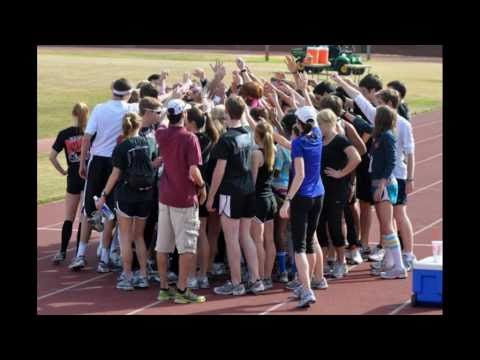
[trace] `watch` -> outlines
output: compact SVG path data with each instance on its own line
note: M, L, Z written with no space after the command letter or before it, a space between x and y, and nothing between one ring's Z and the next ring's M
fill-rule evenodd
M285 201L291 202L289 201L293 200L287 195L285 199Z
M108 193L106 191L102 191L101 196L102 197L108 198L106 197L108 197Z

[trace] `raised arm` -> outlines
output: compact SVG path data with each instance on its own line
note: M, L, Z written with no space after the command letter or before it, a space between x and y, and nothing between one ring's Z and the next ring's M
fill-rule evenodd
M361 156L363 156L367 151L366 145L365 144L353 125L347 122L345 122L345 130L347 138L351 141L353 145L360 155Z

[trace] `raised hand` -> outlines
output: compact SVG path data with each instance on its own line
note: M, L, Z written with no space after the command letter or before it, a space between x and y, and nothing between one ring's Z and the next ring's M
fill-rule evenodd
M200 79L201 80L205 79L205 72L204 70L200 68L196 68L192 73L192 75Z
M285 73L281 72L274 72L274 77L279 80L285 80L286 78Z
M190 79L191 81L191 74L187 72L186 71L183 75L183 83L187 83Z
M289 55L285 57L285 64L286 64L288 69L290 73L296 73L298 70L298 66L293 57Z
M306 74L305 73L301 74L299 72L298 84L301 90L307 90L308 88L308 78Z
M163 80L167 78L169 74L168 71L169 70L163 70L165 71L161 71L160 74L160 79Z
M241 76L240 77L240 72L238 70L234 70L232 73L233 81L231 82L237 86L242 84L243 80Z
M338 72L330 72L329 75L330 79L338 83L339 81L340 83L341 79L339 75L338 76Z
M246 63L242 58L238 57L237 59L236 57L236 63L239 69L241 70L246 69Z

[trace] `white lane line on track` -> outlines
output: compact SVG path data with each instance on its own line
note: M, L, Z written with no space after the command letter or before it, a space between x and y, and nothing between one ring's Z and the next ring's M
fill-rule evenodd
M430 141L438 138L443 137L443 134L438 134L438 135L423 139L424 140L416 141L415 144L416 145Z
M443 180L439 180L431 184L418 189L407 195L409 196L409 197L422 191L435 186L443 182Z
M48 297L61 293L80 286L91 282L105 277L115 273L109 272L111 273L106 273L99 275L87 280L72 285L46 294L39 297L37 297L37 301L42 300Z
M443 153L440 153L438 154L425 159L421 160L417 162L415 162L415 166L417 166L423 163L425 163L439 157L443 156Z
M435 121L427 123L426 123L413 126L412 125L412 129L415 129L428 126L436 124L443 124L443 121Z
M388 315L395 315L402 310L411 303L410 299L409 299L402 304L393 310L392 312L388 313Z
M140 312L156 305L161 303L161 301L157 301L155 302L138 309L128 313L125 315L134 315Z

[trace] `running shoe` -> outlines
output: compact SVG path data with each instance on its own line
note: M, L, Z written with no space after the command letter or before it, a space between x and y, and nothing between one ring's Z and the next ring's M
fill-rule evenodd
M322 279L318 280L317 280L314 278L312 278L311 283L311 288L315 290L324 290L328 288L328 285L327 280L324 276Z
M56 253L52 260L52 262L54 265L58 265L65 260L66 256L66 253L64 252L58 251L60 252Z
M306 308L310 307L310 305L315 303L316 302L316 298L312 290L310 289L302 291L302 292L300 296L299 302L297 306L297 308Z
M160 279L159 274L157 271L149 271L148 274L148 280L149 282L160 283Z
M369 246L363 247L362 245L362 248L360 250L362 257L364 261L368 261L368 257L371 253L371 250Z
M171 288L167 289L169 290L160 289L157 299L159 301L166 301L175 299L175 290Z
M375 270L384 269L386 268L386 263L384 258L382 261L372 263L370 266L370 268Z
M78 271L82 269L86 266L87 262L85 256L77 256L69 266L69 269L73 271Z
M187 288L185 292L183 294L178 291L177 290L175 294L175 298L174 302L178 304L198 303L202 303L206 301L206 300L205 296L197 295L192 292L191 289Z
M188 277L187 282L187 288L194 289L198 289L199 287L198 282L196 277Z
M378 261L382 261L385 255L385 251L383 248L375 247L371 252L371 253L368 257L369 261L378 262Z
M354 265L359 265L363 263L363 259L359 249L358 248L356 249L351 251L351 264Z
M212 274L216 276L220 276L225 274L226 273L225 269L225 265L222 263L213 263L212 270Z
M300 299L303 293L304 289L302 285L300 285L293 290L293 294L291 298L298 299Z
M98 264L96 271L98 273L107 273L112 271L109 265L102 261L101 260Z
M268 290L273 288L273 284L272 279L264 279L263 281L264 289L267 290Z
M244 295L246 292L245 287L243 284L239 284L235 286L229 279L225 284L219 287L215 287L214 289L214 293L218 295L233 295L237 296Z
M248 282L247 285L246 289L247 293L250 293L255 295L261 292L265 291L265 287L262 280L260 280L260 279L256 281L252 283L253 282Z
M168 275L168 283L169 285L174 284L178 281L178 276L173 272L169 272Z
M127 291L131 291L134 290L133 282L133 278L128 278L122 273L119 278L117 283L116 288L119 289Z
M285 272L277 273L276 278L275 276L275 281L281 283L288 283L289 279L288 277L288 273L286 270Z
M199 276L197 279L198 287L201 289L209 289L210 287L209 281L207 276Z
M415 256L415 255L411 254L413 255L402 254L402 259L407 272L409 272L413 269L413 265L416 260L417 260Z
M385 279L405 279L408 277L408 273L406 269L404 268L399 269L393 268L394 269L387 270L383 272L380 273L380 278Z
M332 276L337 279L343 278L346 273L347 275L347 268L346 264L340 264L336 263Z
M143 276L135 276L133 280L133 285L135 288L142 289L146 289L149 287L149 283L147 277Z
M299 278L295 278L295 279L287 283L286 288L290 290L294 290L296 288L303 285L301 283L298 279Z

